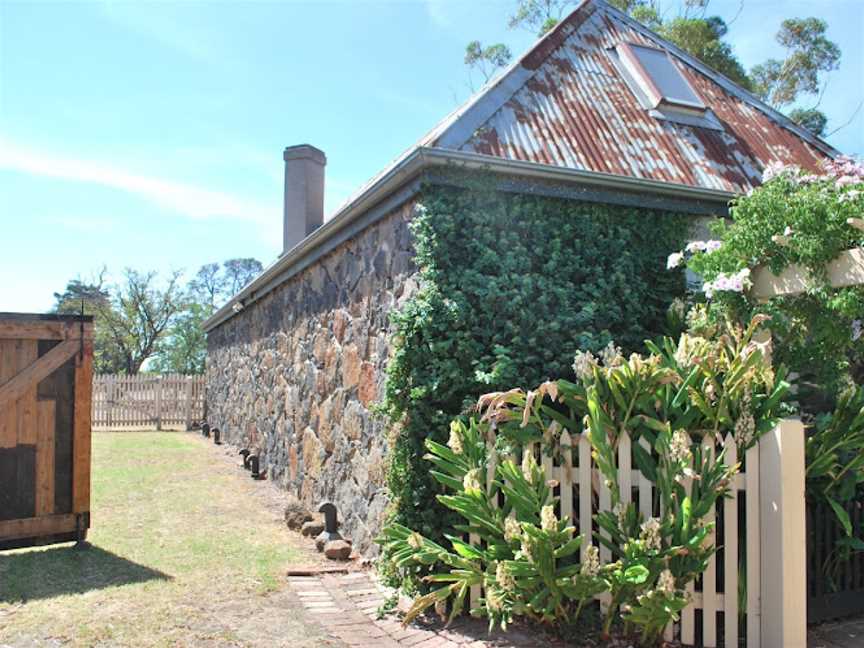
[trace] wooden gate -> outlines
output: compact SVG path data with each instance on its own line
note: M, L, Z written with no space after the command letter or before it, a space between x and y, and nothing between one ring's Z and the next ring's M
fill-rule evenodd
M100 375L95 377L93 383L93 426L98 429L153 428L160 430L165 426L190 428L193 423L203 418L204 395L204 376L171 374L165 375L140 374L131 376L121 375Z
M90 495L90 409L92 365L92 317L0 313L0 550L66 540L83 540L89 527Z

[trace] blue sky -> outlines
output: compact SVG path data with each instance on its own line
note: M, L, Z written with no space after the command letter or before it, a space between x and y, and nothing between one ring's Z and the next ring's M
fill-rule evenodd
M0 310L43 311L69 278L91 275L105 264L114 276L127 266L145 270L185 269L191 275L202 263L249 255L269 264L281 248L282 148L297 143L312 143L327 152L326 209L328 215L355 190L470 95L462 56L468 40L507 41L518 55L534 41L530 34L505 29L514 1L453 0L306 2L0 2ZM864 2L860 0L744 0L715 0L709 10L732 21L729 38L746 67L783 53L772 38L783 17L819 15L829 22L829 35L843 50L842 68L833 74L820 107L829 115L829 131L847 121L864 95ZM864 108L852 122L828 140L846 153L864 154ZM673 0L663 6L674 13Z

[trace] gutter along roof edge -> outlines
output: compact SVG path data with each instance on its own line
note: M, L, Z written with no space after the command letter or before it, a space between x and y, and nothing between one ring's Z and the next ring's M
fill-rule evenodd
M736 195L730 192L625 176L574 169L530 162L515 161L481 154L418 146L398 160L360 193L340 208L329 220L287 252L282 255L202 324L204 331L209 332L235 315L234 306L239 303L244 308L270 292L281 282L273 282L277 277L287 273L335 236L418 176L424 170L443 167L484 171L501 175L550 181L559 183L612 189L711 202L724 205Z

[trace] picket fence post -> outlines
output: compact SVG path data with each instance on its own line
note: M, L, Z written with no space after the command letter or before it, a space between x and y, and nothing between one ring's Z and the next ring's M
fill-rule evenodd
M163 381L161 375L157 377L155 398L156 402L156 430L161 432L162 426L162 389Z
M190 430L192 423L192 410L193 388L193 376L190 375L185 377L185 424L186 430Z
M759 469L759 487L761 575L760 581L761 643L762 648L805 648L807 632L805 478L804 426L799 419L784 419L772 430L760 438Z

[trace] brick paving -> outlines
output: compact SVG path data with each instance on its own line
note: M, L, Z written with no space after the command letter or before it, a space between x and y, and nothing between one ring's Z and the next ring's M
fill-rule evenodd
M487 622L467 617L455 620L448 629L438 620L424 619L404 628L396 615L391 613L379 618L379 609L393 592L376 581L373 574L361 570L344 574L327 573L305 576L288 576L288 583L297 596L306 612L332 636L347 645L381 648L550 648L566 644L539 632L516 628L510 628L506 634L497 633L487 634Z
M354 571L346 573L316 573L310 568L309 575L288 577L289 585L311 620L316 621L334 639L347 646L387 648L562 648L568 644L535 629L511 627L505 635L499 632L488 635L486 621L464 617L457 619L448 629L438 620L425 617L405 628L394 612L379 618L379 610L393 591L380 584L372 572ZM849 648L864 647L864 620L859 618L840 622L829 623L809 628L807 648Z

